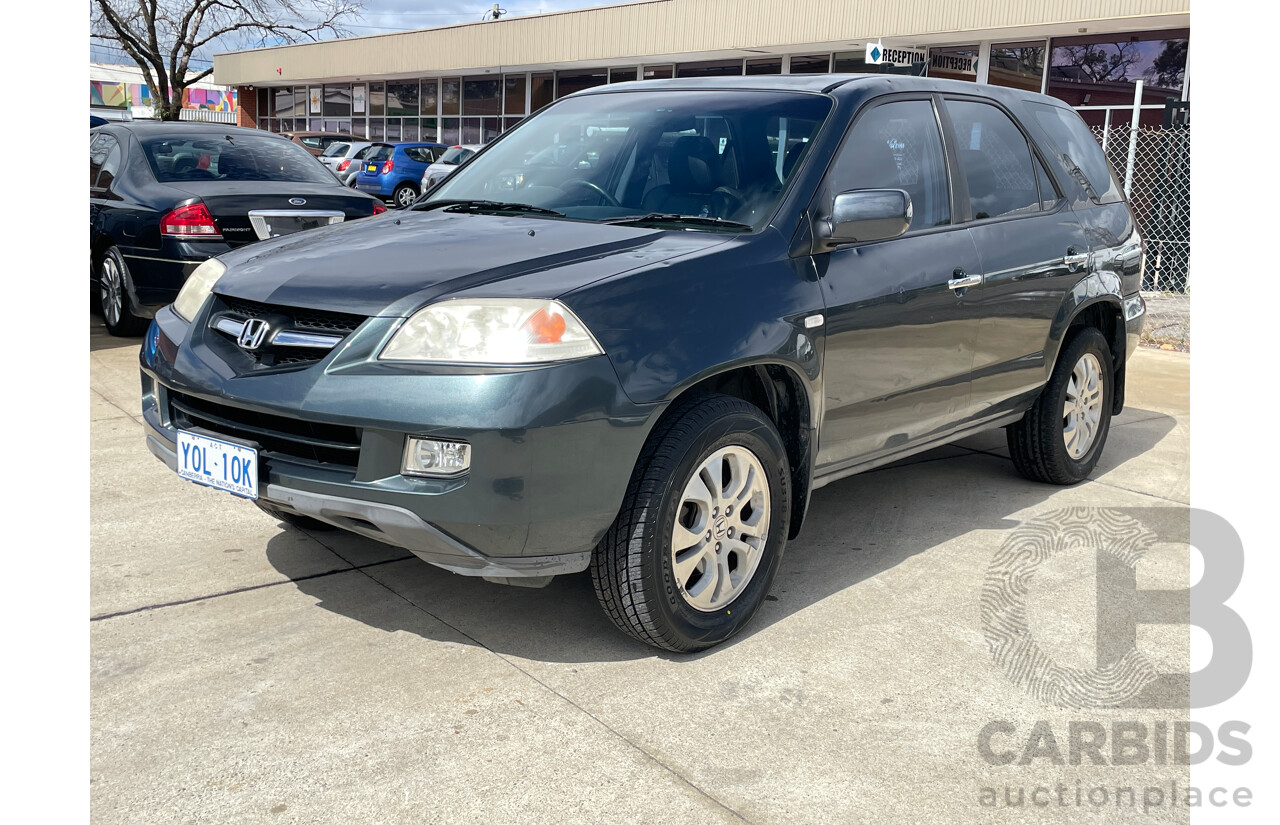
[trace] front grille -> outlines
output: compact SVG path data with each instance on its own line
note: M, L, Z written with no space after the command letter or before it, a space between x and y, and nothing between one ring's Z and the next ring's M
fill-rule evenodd
M319 333L344 338L356 330L366 318L360 315L267 304L229 296L219 296L210 317L212 323L223 317L245 320L256 318L268 319L274 330L290 330ZM255 368L301 367L321 361L332 350L267 344L253 351L236 348Z
M332 464L355 468L358 464L361 434L359 429L346 426L312 422L285 416L263 413L209 401L170 390L168 394L171 421L178 430L195 427L222 435L258 443L263 451L323 464Z

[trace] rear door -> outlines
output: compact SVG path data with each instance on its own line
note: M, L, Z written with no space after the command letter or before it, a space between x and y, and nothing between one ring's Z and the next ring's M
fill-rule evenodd
M912 198L913 216L908 232L894 239L845 246L815 258L826 303L826 339L824 365L825 414L820 433L819 472L835 472L937 439L954 428L970 411L969 383L978 318L965 288L952 289L951 282L980 272L974 241L963 225L955 222L946 156L934 100L926 97L889 99L861 112L834 161L820 197L831 199L837 193L860 189L904 189Z
M1090 243L1039 152L1009 113L989 99L945 97L945 124L958 161L960 204L981 261L983 284L966 297L980 318L974 353L972 392L976 416L986 418L1020 410L1026 398L1038 391L1046 376L1045 352L1051 324L1068 291L1088 271Z

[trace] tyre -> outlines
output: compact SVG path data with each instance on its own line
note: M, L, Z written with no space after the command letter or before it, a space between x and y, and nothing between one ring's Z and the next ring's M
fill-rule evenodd
M765 599L784 552L790 511L790 478L786 452L775 426L760 409L742 400L724 395L706 395L682 402L665 417L651 435L635 467L619 515L593 554L590 573L598 598L609 617L622 630L642 642L670 651L690 652L709 648L733 636L748 622Z
M299 515L282 509L260 499L254 502L261 510L270 516L292 527L306 530L321 531L329 531L339 529L325 522L310 517Z
M1068 339L1061 352L1052 374L1038 399L1022 420L1006 428L1008 446L1015 466L1019 473L1032 480L1061 485L1075 484L1087 478L1094 468L1103 450L1109 431L1114 381L1111 352L1104 336L1096 328L1082 328Z
M407 208L419 195L417 186L409 182L405 182L396 187L393 193L393 199L396 207L401 208Z
M100 313L108 332L113 336L128 337L141 335L147 327L147 319L135 315L129 296L128 283L129 276L127 266L117 248L111 247L104 254L98 270L97 287Z

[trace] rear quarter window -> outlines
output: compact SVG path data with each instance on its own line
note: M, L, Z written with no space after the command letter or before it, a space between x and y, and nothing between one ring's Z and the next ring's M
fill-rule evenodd
M1087 182L1093 198L1097 203L1115 203L1123 200L1122 190L1103 153L1100 145L1088 127L1074 111L1047 104L1029 102L1023 105L1031 116L1029 125L1036 132L1048 154L1056 160L1067 177Z

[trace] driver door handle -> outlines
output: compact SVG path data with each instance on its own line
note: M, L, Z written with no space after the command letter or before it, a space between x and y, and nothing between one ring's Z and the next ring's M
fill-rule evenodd
M1067 265L1068 269L1073 272L1079 267L1089 263L1091 256L1089 252L1077 253L1076 248L1073 246L1068 248L1067 253L1063 258L1063 263Z
M964 290L968 288L981 285L983 282L983 276L979 274L968 275L963 268L956 268L953 272L953 276L948 282L948 286L951 290L956 291Z

